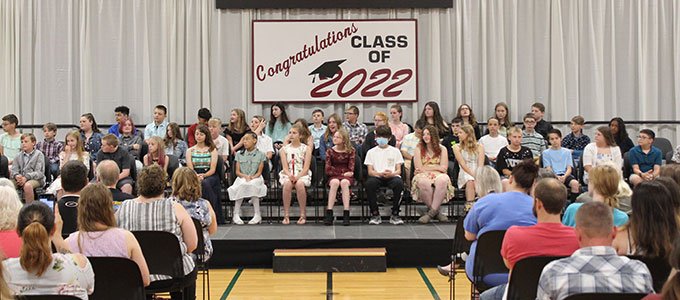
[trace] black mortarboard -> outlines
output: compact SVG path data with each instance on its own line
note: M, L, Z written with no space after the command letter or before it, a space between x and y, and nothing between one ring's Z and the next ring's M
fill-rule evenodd
M341 59L343 60L329 61L325 62L307 75L314 75L318 74L320 79L324 79L331 78L342 69L338 66L342 63L346 61L346 59ZM314 76L312 81L314 83Z

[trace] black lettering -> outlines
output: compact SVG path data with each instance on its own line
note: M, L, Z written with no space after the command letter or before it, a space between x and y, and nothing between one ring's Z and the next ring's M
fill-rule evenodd
M373 47L374 48L380 47L383 48L385 47L381 36L376 36L374 40Z
M360 48L361 46L361 37L359 36L352 36L351 39L351 46L354 48Z
M398 44L396 45L400 48L404 48L408 46L408 40L407 36L404 36L402 35L397 37Z
M391 35L385 37L385 46L388 48L394 48L395 46L395 37Z

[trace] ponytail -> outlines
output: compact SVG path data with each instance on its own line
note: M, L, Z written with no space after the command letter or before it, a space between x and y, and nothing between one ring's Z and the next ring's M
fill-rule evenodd
M21 235L22 239L22 244L20 252L20 263L23 269L29 273L35 273L39 278L47 269L52 261L51 250L49 246L49 235L45 227L39 222L33 222L25 227Z
M619 199L615 196L609 196L604 199L604 203L610 207L613 208L618 208L619 204Z
M661 294L661 300L680 300L680 276L676 272L667 281L664 285Z

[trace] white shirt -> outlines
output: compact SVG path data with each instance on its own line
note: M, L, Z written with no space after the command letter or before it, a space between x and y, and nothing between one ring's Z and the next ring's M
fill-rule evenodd
M213 140L216 146L218 155L229 155L229 148L230 146L228 141L224 136L220 135L215 139Z
M259 151L263 152L266 156L267 152L271 152L274 153L273 144L273 143L272 139L268 136L264 134L258 136L256 147Z
M494 158L498 156L499 151L504 147L508 146L508 141L506 137L499 135L494 138L489 135L485 135L479 139L479 143L483 145L485 151L485 155L490 158Z
M396 167L397 164L403 164L404 162L401 152L397 148L390 146L384 149L377 146L368 151L364 160L364 164L368 166L372 165L375 171L378 172L389 171L393 172L397 170Z

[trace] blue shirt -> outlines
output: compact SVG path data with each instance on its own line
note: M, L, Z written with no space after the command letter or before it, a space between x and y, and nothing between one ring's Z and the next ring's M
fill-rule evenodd
M464 223L464 227L465 231L476 234L478 239L484 232L495 230L506 230L511 226L515 225L520 226L531 226L536 224L537 220L532 211L533 205L533 198L525 193L517 192L507 192L498 194L490 194L483 197L476 202L465 218ZM474 240L471 246L469 256L467 260L465 266L468 278L472 278L473 265L477 240ZM507 274L504 274L504 279L507 283ZM498 284L505 283L501 280Z
M629 151L629 155L630 165L638 165L641 172L648 172L649 170L653 170L654 166L657 165L662 166L662 156L661 150L653 146L646 155L642 150L640 145L634 147Z
M550 148L543 151L543 167L550 167L556 175L560 176L566 174L568 166L573 168L573 165L571 153L569 150L563 148L556 150Z
M327 126L322 124L320 128L316 129L314 124L313 124L308 127L310 131L313 138L314 146L316 150L320 147L320 142L326 130Z
M320 141L319 152L320 157L322 161L325 161L326 157L326 151L334 146L334 144L332 140L332 136L329 135L328 139L324 140L323 141L323 136L321 137L322 141Z
M119 123L113 125L109 128L108 133L113 134L117 137L120 135L119 130Z
M569 205L565 211L562 221L562 224L566 226L575 227L575 215L578 209L584 203L574 203ZM629 218L627 214L623 212L618 209L614 208L613 215L614 226L621 226L627 223Z
M166 136L168 122L165 119L160 125L156 126L155 121L152 122L145 127L144 136L145 139L148 139L154 136L158 136L162 138Z

